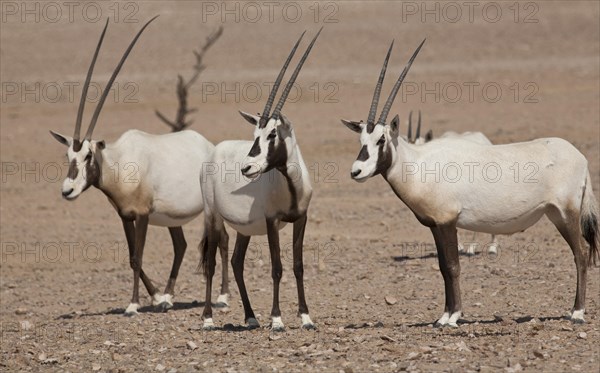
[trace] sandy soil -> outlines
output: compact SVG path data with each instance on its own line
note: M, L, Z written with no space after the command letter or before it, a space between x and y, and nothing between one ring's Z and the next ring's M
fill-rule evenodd
M599 187L600 4L587 1L477 4L469 20L469 8L459 3L427 3L434 13L426 13L420 2L321 2L292 3L294 8L275 2L271 21L265 3L259 16L253 3L232 2L226 10L221 2L157 1L101 4L102 18L93 23L95 2L77 2L70 20L68 7L59 4L61 14L39 2L28 16L17 2L3 1L0 43L2 92L1 129L2 182L1 187L0 368L4 371L293 371L598 371L600 327L600 283L598 267L589 270L586 325L574 325L564 318L573 303L576 279L573 258L566 243L546 218L526 232L500 238L500 255L493 258L483 254L461 258L464 321L458 329L432 329L443 308L443 287L430 231L420 224L380 177L358 185L347 175L359 149L356 136L339 124L339 118L365 119L382 58L392 38L396 41L388 76L398 74L411 52L425 36L428 40L410 73L393 109L406 119L409 110L423 110L425 125L439 135L445 131L481 130L496 144L558 135L573 143L588 159L597 198ZM92 188L72 204L60 199L60 184L66 173L63 147L48 135L50 128L69 135L73 128L81 86L105 15L112 19L93 79L104 85L127 43L143 21L160 12L161 16L145 33L121 73L94 134L96 139L114 140L127 129L136 128L156 134L169 131L153 114L155 108L170 114L176 110L174 87L176 73L190 74L194 56L189 52L212 30L224 23L225 33L206 58L208 68L190 94L190 105L198 108L192 128L215 143L232 138L251 139L252 131L236 110L261 111L265 95L293 41L305 28L311 37L325 20L325 29L299 79L300 97L284 109L294 125L307 164L313 174L314 194L306 233L305 264L307 299L318 331L300 331L289 245L285 245L284 277L281 295L286 333L273 334L266 328L250 331L237 328L207 332L200 330L205 280L194 271L200 257L196 248L202 232L201 217L184 227L189 246L176 288L176 308L163 315L146 306L137 318L125 318L121 315L130 298L132 278L121 223L102 193ZM254 237L247 259L246 277L252 302L263 326L268 324L271 304L271 277L266 237ZM171 263L171 242L166 229L150 228L143 266L152 279L164 286ZM230 309L214 313L218 326L243 324L243 308L233 278ZM291 241L291 227L282 230L282 244ZM471 240L471 233L460 232L462 241ZM487 244L488 236L477 235L477 242ZM389 77L383 95L392 85Z

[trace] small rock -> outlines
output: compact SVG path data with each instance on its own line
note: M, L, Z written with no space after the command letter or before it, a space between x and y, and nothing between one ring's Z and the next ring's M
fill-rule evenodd
M32 323L27 320L25 320L20 323L21 325L21 329L26 331L32 329L33 325Z
M573 331L573 328L572 328L568 326L563 326L562 325L561 330L566 331Z
M198 348L198 346L192 341L188 341L186 344L187 348L193 351L194 350Z
M274 341L278 340L282 338L280 335L276 335L275 333L270 333L269 338L269 340Z
M397 303L397 299L395 297L391 296L385 296L385 300L388 305L393 305Z
M47 355L43 352L38 355L38 360L43 361L47 359Z
M381 338L383 340L391 342L396 342L396 339L393 338L386 335L382 335Z
M420 355L420 353L416 352L410 352L407 357L409 361L410 360L413 360L417 359Z
M101 370L101 365L99 364L94 363L93 365L92 363L92 369L93 371L97 371Z
M27 313L27 309L23 308L18 308L15 310L15 314L20 315L25 315Z
M587 337L587 333L585 332L579 332L577 335L578 338L581 339L586 339Z
M533 353L534 356L538 358L542 359L544 358L544 354L541 352L537 350L534 350Z
M165 368L166 367L161 364L157 364L155 368L155 370L159 371L163 371Z
M520 363L518 363L514 365L515 366L505 368L505 371L508 373L512 373L517 372L522 370L522 367Z

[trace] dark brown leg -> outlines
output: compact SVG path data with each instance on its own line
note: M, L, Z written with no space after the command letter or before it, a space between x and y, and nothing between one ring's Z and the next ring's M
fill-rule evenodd
M227 307L229 304L228 299L229 295L228 276L228 268L229 264L228 253L228 247L229 237L224 227L221 228L221 233L218 247L220 254L222 266L222 276L221 289L219 297L217 298L216 307Z
M284 331L284 325L281 319L281 314L279 306L279 287L282 274L282 266L280 254L279 235L279 221L275 220L267 219L267 233L271 259L273 286L273 301L271 314L272 320L272 331Z
M296 279L298 295L299 308L298 312L301 318L302 324L302 328L307 329L314 329L315 327L310 318L308 308L306 303L305 296L303 277L304 270L303 265L303 241L305 232L305 228L307 220L307 216L306 214L294 222L293 231L293 266L294 274Z
M436 322L436 326L442 326L447 325L455 327L458 320L461 315L462 309L460 289L460 267L458 249L457 231L455 225L438 226L431 228L437 248L440 270L443 276L446 296L445 307L443 316Z
M125 316L132 316L137 314L137 309L139 306L139 281L142 270L142 260L148 224L148 216L146 215L136 216L135 225L135 239L134 254L131 259L132 261L131 265L133 269L134 275L133 293L131 302L125 312Z
M202 240L201 245L206 245L203 249L203 255L207 256L203 259L207 262L204 271L206 278L206 288L205 305L203 313L203 321L204 319L203 329L208 330L214 330L215 328L212 318L212 282L215 270L216 262L216 254L219 237L219 232L215 231L213 227L206 226L203 240Z
M245 316L244 320L250 328L254 328L259 327L259 324L252 309L247 292L243 276L245 256L250 239L250 237L237 233L237 235L234 250L231 261L235 279L239 290L244 309Z
M584 319L587 275L588 257L585 253L582 241L581 229L579 223L579 213L571 212L568 217L563 218L559 211L548 215L570 247L573 253L577 272L577 280L576 295L574 305L571 311L571 320L575 323L585 323Z
M153 305L157 306L159 310L165 312L174 306L172 300L174 293L174 289L178 275L179 270L187 247L183 231L181 226L177 227L169 227L169 230L171 237L174 250L174 257L170 274L169 279L165 288L164 294L153 297Z
M133 260L135 248L135 225L133 221L122 219L122 222L124 229L128 246L130 266L133 270ZM150 296L154 296L159 290L154 286L152 282L146 275L142 269L140 273L140 277L142 281Z

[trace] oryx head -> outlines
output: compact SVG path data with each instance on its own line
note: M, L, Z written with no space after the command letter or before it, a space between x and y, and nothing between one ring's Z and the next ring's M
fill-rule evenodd
M262 114L253 115L240 111L241 115L251 124L255 126L254 135L254 143L241 167L242 175L253 178L274 168L284 167L296 144L291 123L281 112L290 91L301 69L322 29L320 29L309 45L285 87L280 99L272 113L271 108L285 72L305 32L301 35L288 56L274 84Z
M431 129L428 131L424 137L421 137L421 112L419 109L418 119L415 137L412 137L412 110L409 114L408 125L407 135L405 139L408 143L413 144L420 145L428 142L433 139L433 133Z
M105 146L105 142L92 140L92 134L101 110L113 83L133 47L144 30L157 16L155 16L142 27L128 47L119 63L115 69L103 92L98 104L94 112L87 131L83 139L80 139L80 133L85 103L88 89L96 60L106 32L109 20L107 20L91 62L82 91L73 137L65 136L54 131L50 131L53 137L68 147L67 154L69 165L68 174L62 185L62 193L63 197L69 200L73 200L92 185L98 185L100 174L100 152Z
M412 56L396 82L383 108L379 118L376 123L375 119L379 98L388 62L393 45L392 41L388 51L377 83L367 121L367 123L347 120L342 119L342 123L352 130L360 134L361 149L357 159L353 164L351 173L351 177L357 181L364 181L368 178L387 171L391 165L392 161L392 150L398 142L399 133L398 129L399 125L399 118L397 114L387 126L386 120L396 95L409 69L425 41L424 39Z

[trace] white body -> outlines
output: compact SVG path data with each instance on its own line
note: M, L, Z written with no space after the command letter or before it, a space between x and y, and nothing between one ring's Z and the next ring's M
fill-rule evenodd
M204 206L200 184L200 171L198 165L211 158L214 145L196 132L188 130L169 134L153 135L137 130L131 130L126 132L115 142L106 146L102 153L103 161L101 187L113 205L122 216L149 213L149 224L168 227L184 225L199 215L203 210ZM118 175L118 182L114 179Z
M288 212L292 202L287 180L278 170L274 169L260 175L254 180L244 176L240 173L241 166L252 146L252 141L226 141L217 145L210 161L217 169L215 175L208 171L201 179L201 183L207 208L213 214L217 214L229 225L243 235L250 236L267 234L266 217L281 217L280 229L286 225L285 216ZM298 212L305 212L308 207L312 193L308 172L301 156L298 156L288 169L291 180L296 188L302 191L298 200ZM294 143L296 149L294 153L300 155L300 150Z
M479 132L465 132L460 134L452 131L448 131L441 135L439 139L448 138L457 138L475 142L476 143L482 145L492 145L492 143L483 133ZM475 255L476 249L480 246L476 239L476 233L474 233L471 242L466 242L467 247L466 250L467 255ZM496 236L492 234L490 242L484 245L487 249L488 253L493 254L497 254L497 241ZM464 245L459 243L459 250L464 252ZM415 143L424 143L420 137ZM422 142L417 142L420 140Z
M565 140L557 138L540 139L528 142L502 145L481 145L464 139L448 138L417 146L398 146L396 154L402 153L394 158L388 180L396 192L401 194L403 200L418 216L427 217L434 220L436 224L444 224L456 220L456 226L468 230L493 234L510 234L525 230L539 220L543 214L569 204L580 207L583 188L586 184L587 172L587 160L578 150ZM423 175L422 171L411 175L402 171L402 164L429 165L440 164L440 169L451 162L459 165L462 173L457 182L449 182L447 178L441 176L438 182L434 182L433 175ZM497 181L491 169L501 169L502 174ZM516 164L520 171L516 179L512 169ZM531 175L523 171L523 167L536 171ZM485 177L482 169L489 166L489 173ZM473 167L472 180L468 175L472 163ZM441 211L437 206L447 206Z

